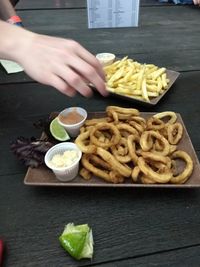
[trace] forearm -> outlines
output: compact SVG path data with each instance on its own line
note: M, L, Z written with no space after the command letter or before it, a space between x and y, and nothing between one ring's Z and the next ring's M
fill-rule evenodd
M0 19L0 58L4 59L8 59L18 61L18 59L22 56L22 52L24 48L30 40L33 33L16 26L10 24L2 21Z
M193 0L194 5L199 5L200 7L200 0Z
M14 6L16 6L19 1L20 0L10 0L11 4Z
M5 21L9 19L10 17L15 16L16 16L16 14L15 10L13 6L9 0L0 0L0 19L4 20Z
M101 65L97 59L87 50L75 41L71 40L38 34L10 24L6 22L0 21L0 58L12 60L20 64L28 75L35 80L44 84L53 86L63 93L69 96L74 96L77 91L86 96L90 96L92 92L87 83L93 84L102 95L107 95L105 84L104 73Z

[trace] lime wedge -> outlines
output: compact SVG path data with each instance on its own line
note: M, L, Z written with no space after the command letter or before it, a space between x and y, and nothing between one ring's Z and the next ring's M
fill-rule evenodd
M75 232L73 233L69 233L65 235L60 236L59 239L63 248L73 257L76 259L80 259L81 252L82 252L84 247L87 233L85 232Z
M92 232L88 225L87 224L81 225L76 225L76 226L72 223L70 223L66 225L64 230L59 239L61 246L73 257L78 260L82 258L92 258L93 254L93 241Z
M50 124L50 131L53 137L57 140L62 141L66 141L70 139L69 135L68 134L64 128L64 127L60 125L57 118L55 118Z

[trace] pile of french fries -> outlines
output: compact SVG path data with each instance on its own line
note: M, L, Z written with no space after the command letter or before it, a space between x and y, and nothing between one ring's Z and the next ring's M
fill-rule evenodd
M110 65L104 67L106 78L106 83L107 89L111 92L124 95L145 101L149 103L151 98L157 97L163 93L167 89L169 81L167 77L166 70L164 67L160 68L153 64L141 64L133 59L129 59L126 55L123 59L116 61Z

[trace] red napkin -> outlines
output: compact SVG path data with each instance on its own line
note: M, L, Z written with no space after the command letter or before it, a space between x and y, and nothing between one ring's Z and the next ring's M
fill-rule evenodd
M3 242L0 238L0 266L1 266L3 258Z

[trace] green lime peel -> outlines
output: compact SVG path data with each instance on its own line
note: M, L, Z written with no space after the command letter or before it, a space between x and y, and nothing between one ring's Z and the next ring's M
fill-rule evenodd
M61 246L73 257L78 260L82 259L83 258L92 258L93 254L93 243L94 245L92 231L88 225L89 224L78 225L76 226L72 223L70 223L66 225L64 230L59 239Z

